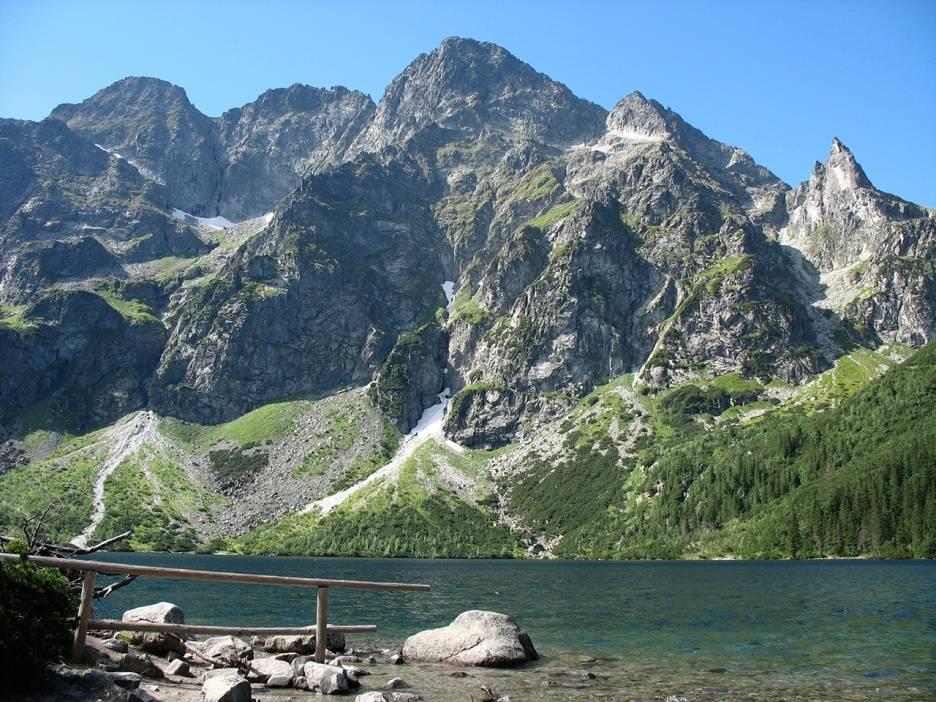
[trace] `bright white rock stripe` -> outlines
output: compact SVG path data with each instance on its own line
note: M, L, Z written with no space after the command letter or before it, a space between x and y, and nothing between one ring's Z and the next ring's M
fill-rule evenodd
M454 442L447 440L442 431L442 424L451 395L451 388L445 388L438 396L440 402L424 410L418 423L403 439L395 455L388 463L366 478L344 490L311 503L300 512L305 513L318 509L325 515L366 486L376 481L396 475L407 459L425 442L434 439L455 451L462 452L463 448Z

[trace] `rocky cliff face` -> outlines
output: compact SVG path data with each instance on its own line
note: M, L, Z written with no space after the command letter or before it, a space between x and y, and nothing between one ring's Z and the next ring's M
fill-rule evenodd
M199 422L226 421L271 400L328 393L373 381L373 401L402 432L411 428L445 385L456 391L444 426L449 436L469 446L496 446L528 436L596 387L626 372L649 395L688 381L706 382L725 373L798 383L825 369L851 344L894 340L916 346L935 337L934 218L927 210L876 190L846 147L836 140L827 163L817 165L809 181L792 190L743 151L708 138L673 111L635 91L606 113L493 44L452 38L418 58L391 83L377 106L359 92L301 86L272 91L214 121L195 110L181 89L153 79L126 79L77 105L61 105L44 123L0 122L0 149L8 166L0 176L3 260L0 288L10 329L20 323L26 303L60 288L102 293L107 277L121 281L112 305L144 304L168 326L158 363L113 409L144 406ZM236 228L170 216L174 207L205 217L221 214L233 219L275 213ZM455 299L448 305L442 281L454 281ZM29 395L38 401L54 391L43 386Z
M248 105L224 113L218 121L220 132L219 136L226 158L217 210L233 221L267 213L295 188L304 174L332 162L340 162L351 141L374 113L374 104L365 94L339 87L326 90L297 84L287 89L270 90Z
M825 164L816 163L811 178L787 195L788 221L779 234L780 242L801 255L806 262L816 305L841 315L852 335L869 342L897 341L915 346L934 340L934 268L936 220L932 212L875 188L849 149L835 138Z
M267 91L252 103L227 111L218 120L205 116L190 103L183 89L158 79L133 77L119 81L77 105L63 104L52 111L51 118L66 123L71 130L128 161L144 176L164 186L171 206L204 218L222 215L233 221L264 215L297 186L302 175L317 166L341 160L344 152L374 112L374 104L365 94L339 87L327 90L296 84L289 88Z
M3 409L3 424L14 424L17 414L43 402L42 415L52 426L63 427L72 432L86 431L114 421L123 415L147 404L147 381L153 371L165 342L165 329L158 320L149 316L126 316L97 295L80 290L50 294L25 310L12 324L9 315L0 326L0 345L4 360L0 376L0 405Z
M117 82L77 105L64 104L52 111L51 118L63 121L76 133L130 161L142 174L165 186L170 201L174 207L200 215L209 216L216 214L224 158L219 148L216 125L190 103L184 90L165 81L151 78L131 77Z
M131 263L170 256L191 256L207 252L211 246L193 229L167 213L167 191L144 177L124 159L110 154L84 140L59 121L47 120L37 123L4 120L0 122L0 156L5 164L0 179L0 299L16 304L24 301L44 287L115 271L119 262Z
M332 392L349 384L367 384L400 335L430 319L446 303L443 291L445 246L434 225L429 205L439 186L419 162L399 149L391 148L377 156L367 156L307 180L281 204L270 226L243 246L217 277L183 308L153 382L153 402L159 409L185 417L211 421L231 418L264 402L289 395Z

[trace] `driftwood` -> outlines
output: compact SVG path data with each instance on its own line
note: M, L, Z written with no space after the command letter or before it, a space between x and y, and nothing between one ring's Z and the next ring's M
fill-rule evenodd
M209 657L200 651L196 646L189 642L183 640L182 642L186 650L195 657L210 664L215 668L227 668L231 666L224 662ZM250 670L250 666L249 662L238 661L233 665L246 677Z

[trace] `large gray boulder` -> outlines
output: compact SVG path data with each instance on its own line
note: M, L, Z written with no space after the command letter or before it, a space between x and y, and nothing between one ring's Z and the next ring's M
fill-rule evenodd
M182 610L176 604L164 602L154 604L140 607L125 611L122 616L122 621L130 622L185 624ZM134 642L143 646L144 650L158 654L168 653L170 651L185 653L185 648L181 638L174 634L155 632L138 632L133 634Z
M527 633L507 615L490 611L472 610L461 614L447 627L424 631L410 637L405 641L402 654L406 660L429 662L443 662L455 665L470 666L507 667L538 659L538 655Z
M349 691L349 683L346 673L343 668L314 662L307 662L304 666L304 673L309 690L317 690L324 694L341 694Z

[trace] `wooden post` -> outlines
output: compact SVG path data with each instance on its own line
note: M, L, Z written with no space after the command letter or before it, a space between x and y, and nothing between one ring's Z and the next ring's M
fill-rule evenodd
M317 587L316 635L315 661L318 663L324 663L327 643L327 627L328 587Z
M74 634L72 654L72 661L77 662L83 661L88 624L92 609L96 575L94 571L84 571L81 598L78 613L78 624Z

